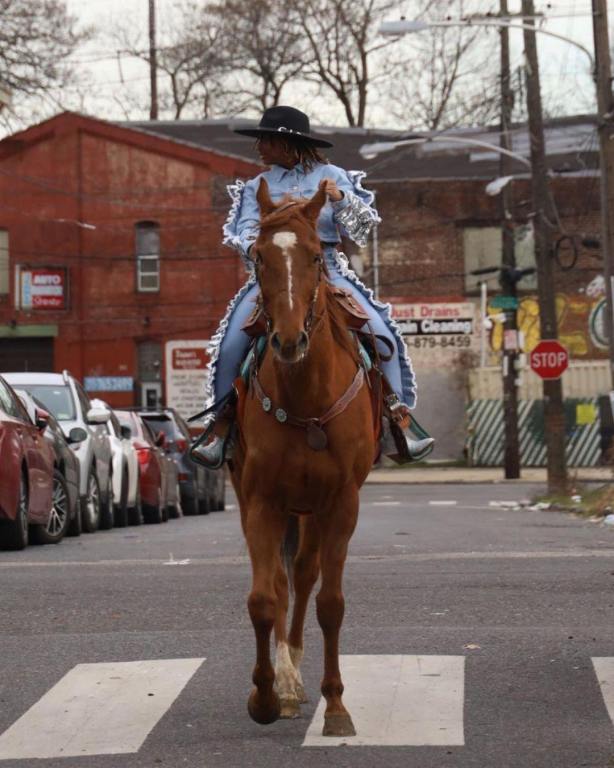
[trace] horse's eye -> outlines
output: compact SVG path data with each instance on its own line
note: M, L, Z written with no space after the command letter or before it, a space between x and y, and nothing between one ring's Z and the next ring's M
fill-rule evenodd
M322 259L321 254L320 255L319 253L314 256L313 261L314 263L318 263L321 262Z

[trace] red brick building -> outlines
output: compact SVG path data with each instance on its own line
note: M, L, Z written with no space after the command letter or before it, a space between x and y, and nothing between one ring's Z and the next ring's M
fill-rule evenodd
M171 339L210 339L228 300L245 278L237 257L221 245L221 227L230 204L224 185L238 176L252 176L259 168L243 158L66 112L0 142L0 370L70 370L73 375L91 382L115 406L163 397L164 343Z

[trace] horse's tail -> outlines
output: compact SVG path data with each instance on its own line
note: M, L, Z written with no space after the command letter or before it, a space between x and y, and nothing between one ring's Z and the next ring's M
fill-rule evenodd
M299 548L299 523L298 516L294 514L289 514L288 520L282 547L281 553L288 580L289 591L291 595L294 595L293 571L294 560Z

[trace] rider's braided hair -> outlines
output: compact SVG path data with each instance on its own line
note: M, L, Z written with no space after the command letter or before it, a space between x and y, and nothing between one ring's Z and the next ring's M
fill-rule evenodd
M327 164L328 160L320 150L311 141L295 137L281 136L267 137L281 143L289 154L294 157L295 163L301 163L306 171L310 171L316 164Z

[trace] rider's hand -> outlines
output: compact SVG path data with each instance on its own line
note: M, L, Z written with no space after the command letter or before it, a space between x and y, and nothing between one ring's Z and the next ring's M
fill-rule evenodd
M343 199L343 192L339 190L335 181L331 179L325 179L324 190L332 202L337 202Z

